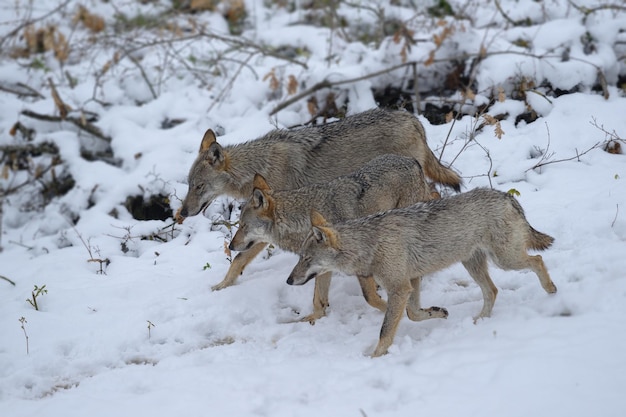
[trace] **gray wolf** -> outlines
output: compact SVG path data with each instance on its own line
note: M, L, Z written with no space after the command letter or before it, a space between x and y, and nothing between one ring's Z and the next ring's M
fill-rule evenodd
M232 285L248 262L269 242L291 252L298 252L311 227L310 218L311 208L315 209L333 223L399 207L404 207L434 198L420 165L415 159L389 154L374 158L360 169L348 175L341 176L327 183L309 185L293 190L273 190L259 173L254 176L252 194L242 209L238 229L229 246L230 250L241 251L241 262L233 262L223 281L213 288L218 289ZM317 275L313 303L313 313L301 319L313 324L315 320L324 316L328 301L328 294L331 278L331 272ZM364 297L369 304L383 312L387 305L376 292L376 284L371 277L359 277ZM424 310L423 314L433 317L444 317L448 314L444 309L433 307Z
M216 196L224 194L240 199L246 199L252 192L254 174L260 173L272 188L277 190L294 189L312 183L328 181L356 170L375 157L384 154L396 154L417 159L428 177L459 192L461 182L460 177L452 170L442 165L427 145L424 129L420 122L408 112L375 109L347 117L339 121L323 125L292 130L274 130L258 139L239 144L221 147L211 129L207 130L201 142L199 153L190 169L188 177L188 191L176 218L180 223L187 217L200 213Z
M399 322L405 309L410 320L422 320L414 301L419 299L419 282L416 278L442 269L460 261L482 290L484 306L476 319L490 316L498 292L488 273L488 257L503 270L530 269L536 273L542 286L548 294L558 291L551 279L540 255L531 256L526 252L530 249L545 250L553 243L553 238L534 229L526 219L522 207L511 194L488 189L476 189L456 196L421 203L331 225L318 212L312 213L312 228L299 252L299 260L287 280L288 285L301 285L321 274L331 271L339 271L359 277L372 276L387 291L388 299L379 341L373 353L374 357L385 354L392 343Z

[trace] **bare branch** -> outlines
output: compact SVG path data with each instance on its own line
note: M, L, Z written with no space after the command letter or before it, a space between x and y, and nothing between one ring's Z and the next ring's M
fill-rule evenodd
M574 160L580 160L580 157L590 152L595 149L599 148L602 144L602 142L598 142L586 150L581 153L580 154L576 148L576 155L566 158L555 160L543 160L539 162L532 167L527 169L526 172L546 165Z
M136 58L131 55L133 54L125 54L128 58L138 69L139 70L142 77L146 83L152 95L153 99L157 99L158 97L151 82L150 81L143 67Z
M309 95L319 90L336 86L353 83L371 78L397 70L404 67L414 65L415 61L411 61L393 66L388 68L358 77L346 79L334 82L326 80L320 82L314 85L310 88L294 96L282 103L276 106L269 114L271 116L292 104Z
M21 24L6 35L0 39L0 49L2 49L4 42L18 34L22 29L39 21L43 20L52 15L56 13L63 8L69 4L73 0L66 0L54 9L47 13L37 18L28 20Z
M46 115L34 112L26 109L27 110L22 110L21 114L28 117L36 119L41 120L52 122L56 122L69 121L80 129L109 143L113 140L111 138L103 134L99 128L88 121L84 120L84 118L69 116L64 119L64 118L57 116Z
M6 83L0 82L0 91L4 91L19 96L23 96L41 98L45 98L44 96L33 88L29 86L22 83L18 83L13 86L11 85L7 85Z
M626 11L626 6L622 6L615 4L601 4L595 7L590 8L583 6L579 6L573 0L568 0L568 3L586 16L601 10L609 10Z

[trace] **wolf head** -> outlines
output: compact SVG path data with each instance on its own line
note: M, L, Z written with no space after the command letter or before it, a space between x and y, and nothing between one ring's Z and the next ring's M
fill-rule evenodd
M196 215L205 209L218 195L222 194L228 183L230 177L228 173L229 162L228 155L220 144L217 143L215 135L213 131L209 128L206 132L202 140L197 158L192 165L188 177L188 192L183 202L179 215L183 218Z
M312 210L311 217L312 228L300 249L298 262L289 276L286 282L290 285L302 285L320 274L336 270L336 259L339 252L339 241L337 233L328 223L320 213Z
M239 224L239 228L230 243L229 248L236 251L244 251L251 248L256 242L267 242L271 241L271 234L275 219L274 210L274 200L272 196L272 191L263 177L259 174L255 174L253 182L253 190L252 195L243 207L240 217Z

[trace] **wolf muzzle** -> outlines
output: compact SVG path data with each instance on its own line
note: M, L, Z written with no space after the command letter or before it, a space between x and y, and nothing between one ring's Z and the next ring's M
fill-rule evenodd
M232 239L228 246L229 249L233 251L237 251L241 252L249 250L255 243L255 241L251 241L242 249L237 249L237 246L233 243Z
M317 275L317 273L313 273L309 275L308 275L305 280L301 281L294 279L293 275L290 275L287 280L287 284L292 285L303 285L312 279L314 279Z

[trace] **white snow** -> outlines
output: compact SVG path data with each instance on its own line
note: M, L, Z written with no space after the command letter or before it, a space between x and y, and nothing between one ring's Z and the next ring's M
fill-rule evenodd
M626 10L601 10L585 18L567 1L500 1L510 18L533 20L529 28L512 27L489 1L450 1L456 10L464 6L477 17L437 57L456 52L476 53L477 40L484 39L490 55L477 66L477 105L499 86L511 93L522 76L549 80L554 87L579 91L557 97L538 84L525 94L540 118L531 123L514 119L526 111L525 103L509 98L489 108L490 115L509 114L500 124L505 135L497 139L493 125L472 133L483 119L466 116L452 124L432 125L421 115L430 147L465 178L464 190L480 186L517 190L529 221L537 229L556 237L553 247L541 253L559 293L546 295L533 272L489 269L500 292L491 318L472 323L483 302L480 290L460 264L423 279L422 303L447 307L449 319L415 323L403 317L389 355L371 359L384 315L365 304L356 278L339 274L333 278L328 315L313 326L293 321L311 312L313 284L295 288L284 283L298 257L279 248L252 261L235 286L214 293L209 288L223 278L230 264L223 248L229 237L226 227L213 225L231 198L219 197L204 214L187 219L166 242L140 239L170 225L171 221L135 221L122 205L128 195L168 194L174 211L186 192L186 177L204 132L209 127L223 134L217 139L225 145L253 139L272 129L309 121L305 98L270 117L270 111L289 97L284 83L278 94L264 77L274 68L283 83L291 73L308 88L327 77L335 81L360 76L402 63L398 45L388 39L378 48L333 36L332 59L326 61L330 29L293 24L302 21L305 10L288 11L256 0L248 0L251 23L243 35L273 47L289 45L308 48L308 55L295 57L309 68L259 54L246 61L246 55L205 67L210 85L199 86L193 77L153 66L158 57L144 58L148 76L160 93L154 100L143 77L131 63L111 70L92 102L94 75L115 51L60 68L51 64L48 72L16 66L11 60L0 61L0 82L22 82L40 91L46 99L25 99L0 91L0 146L21 141L7 133L17 120L37 131L35 142L54 141L77 184L68 194L53 200L43 211L22 211L28 192L4 198L0 244L0 275L15 281L15 286L0 278L0 416L272 416L482 416L623 417L626 410L626 156L603 151L608 132L626 139L626 96L614 83L618 74L626 74L624 56L616 56L614 45L626 29ZM46 78L52 77L69 105L99 113L97 124L112 139L111 148L123 164L119 167L80 158L79 140L92 140L70 124L35 121L19 115L23 108L51 115L54 108ZM350 114L376 106L371 87L384 86L380 80L405 80L406 70L344 86ZM85 2L109 20L120 9L129 15L164 10L162 3ZM25 10L9 2L1 6L0 38L22 21ZM363 24L374 21L370 12L343 5L340 12ZM513 43L524 33L533 41L529 54L541 55L550 50L550 60L527 56ZM592 89L597 76L596 65L608 72L608 98ZM225 37L228 26L218 13L197 14ZM227 47L208 39L191 47L195 56ZM431 38L414 46L408 59L426 60ZM402 0L392 15L407 18L423 15ZM585 56L580 38L588 31L596 41L596 51ZM49 290L38 298L39 312L27 302L35 285ZM61 1L37 1L35 16L54 9ZM24 179L19 172L0 181L0 187L14 186ZM407 20L423 38L426 17ZM185 120L170 130L160 128L164 118ZM63 70L80 79L75 89L68 87ZM104 274L91 258L110 260ZM562 63L559 57L566 46L574 59ZM589 9L604 2L576 1ZM71 213L81 217L74 227L69 219ZM380 2L363 2L376 8Z

